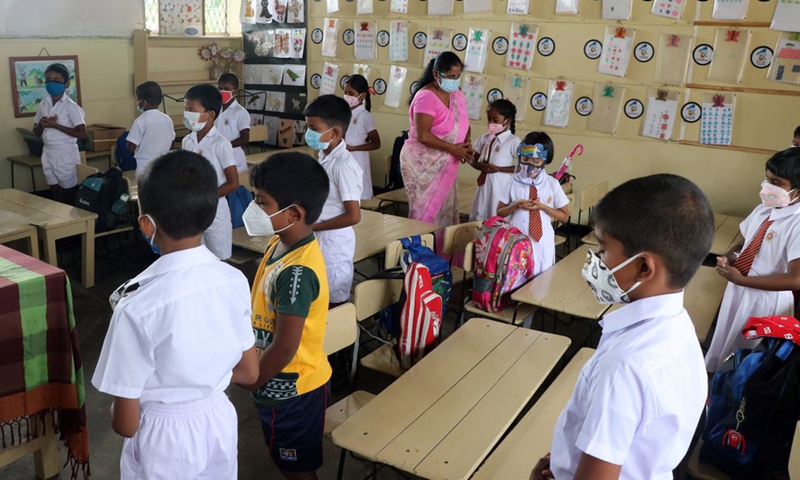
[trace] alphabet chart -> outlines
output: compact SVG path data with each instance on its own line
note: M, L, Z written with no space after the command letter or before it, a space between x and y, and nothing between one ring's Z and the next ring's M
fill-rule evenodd
M375 60L376 56L375 48L376 22L363 20L364 21L355 21L354 29L356 33L355 32L354 55L357 60Z
M403 20L390 21L390 33L389 56L389 61L402 62L408 62L408 22Z
M625 77L632 49L635 29L618 26L607 26L604 38L603 50L598 67L598 72L621 77Z
M507 67L524 70L530 70L532 66L538 30L538 26L534 25L512 22L509 37L509 49L506 58L505 64Z

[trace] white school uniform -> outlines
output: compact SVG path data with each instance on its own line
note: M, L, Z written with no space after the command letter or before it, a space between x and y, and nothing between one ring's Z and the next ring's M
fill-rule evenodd
M470 215L470 221L478 220L482 221L496 215L498 202L502 201L509 189L513 173L496 172L491 174L487 174L485 183L477 188ZM475 150L480 153L479 159L483 161L488 158L488 162L500 167L510 167L516 165L517 151L521 139L507 130L496 136L486 132L474 145Z
M151 109L144 112L134 121L126 140L136 145L134 156L136 163L136 173L137 177L145 166L150 160L170 151L175 137L174 125L171 118L157 109Z
M76 138L66 134L54 128L44 128L42 135L44 143L43 152L41 157L44 176L49 186L57 185L65 189L74 187L78 184L76 167L80 162L80 155ZM73 128L85 124L85 115L83 109L65 93L54 105L51 95L47 95L40 103L34 118L34 125L38 125L43 117L51 117L55 115L57 123L66 127Z
M327 221L345 212L344 201L359 201L362 193L362 171L347 148L345 140L341 142L327 155L321 150L318 157L329 178L329 193L318 222ZM349 298L354 272L353 259L355 248L355 234L352 226L341 229L319 231L315 233L325 260L331 303L345 302Z
M373 116L362 103L351 111L352 117L345 138L347 145L356 146L360 146L367 143L367 135L372 131L377 129ZM363 185L361 197L362 200L373 198L373 193L370 158L368 151L355 151L350 153L355 160L362 171L362 185Z
M756 346L757 340L745 340L741 332L749 318L776 315L794 315L793 295L791 291L776 292L744 287L728 282L720 308L713 337L706 355L706 366L709 372L716 372L722 365L727 357L738 348ZM768 215L773 221L764 238L760 249L754 260L748 276L754 277L786 273L790 261L800 258L800 203L782 208L769 208L759 205L753 211L740 225L741 234L746 240L743 252Z
M231 143L217 131L215 127L212 127L198 145L197 138L197 133L193 132L182 139L182 148L199 154L206 158L215 169L219 185L224 184L226 180L224 169L235 165ZM232 228L230 208L225 197L220 197L215 218L212 224L203 234L203 242L221 261L230 258L232 251Z
M552 218L545 212L540 210L541 221L543 234L539 242L533 241L534 265L534 275L538 275L553 266L555 262L555 233L552 226ZM559 182L544 171L539 174L541 184L536 185L538 197L542 203L553 208L558 209L568 205L569 201ZM507 193L501 199L504 204L509 205L517 200L529 200L529 185L516 181L512 178ZM516 209L507 219L510 223L524 233L529 234L529 211L522 209Z
M249 112L234 99L232 103L225 110L221 111L220 115L215 121L215 126L221 135L231 141L239 139L241 130L250 130L250 117ZM242 147L234 147L233 153L238 172L246 172L248 168L244 151Z
M683 307L683 292L638 300L606 315L601 324L603 331L597 350L581 371L572 395L559 417L554 430L550 466L555 479L566 480L574 478L582 452L621 467L620 480L672 480L672 471L683 458L690 444L706 400L707 380L702 354L691 319Z
M119 397L140 400L140 428L133 437L125 440L120 465L123 479L223 478L235 480L237 459L237 413L223 392L230 384L233 369L255 342L251 324L251 312L248 282L242 273L217 259L207 248L201 246L164 255L144 271L116 290L120 297L114 310L92 383L100 392Z

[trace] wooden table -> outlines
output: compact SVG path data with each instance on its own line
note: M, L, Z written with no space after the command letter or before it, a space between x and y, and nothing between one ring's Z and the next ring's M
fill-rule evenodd
M83 285L88 288L94 286L94 260L95 250L94 239L97 214L14 189L2 189L0 193L0 212L15 214L29 224L35 226L44 244L44 260L52 265L57 266L56 240L75 235L81 235L82 249L81 248L82 261L81 272Z
M715 213L715 234L710 253L720 255L726 253L731 246L742 238L740 234L739 226L744 218Z
M269 149L264 152L246 155L245 158L248 166L251 167L262 162L271 155L278 153L289 153L294 152L303 153L311 156L316 159L318 152L307 146L297 146L299 147L287 148L277 148Z
M32 155L27 155L11 156L7 157L7 161L9 161L11 165L11 184L12 188L15 188L15 166L20 165L29 168L32 182L32 190L36 192L35 181L35 168L40 167L42 165L40 156ZM94 152L92 151L85 151L85 158L88 160L97 158L108 157L109 170L111 167L111 151Z
M12 212L0 211L0 243L6 243L22 239L26 239L28 244L28 254L32 257L39 259L39 254L38 237L36 227L32 225L23 217Z
M685 288L684 297L684 305L695 327L698 339L702 344L706 339L717 314L727 283L725 279L716 272L714 268L701 266L693 278Z
M461 215L469 216L477 189L477 184L475 180L458 179L458 198L457 198L459 213ZM391 202L395 203L408 204L409 200L405 189L401 188L379 194L374 197L384 202Z
M332 439L335 444L373 461L383 463L428 479L466 479L471 475L513 422L570 345L569 338L511 326L484 319L472 319L454 333L432 352L332 432Z

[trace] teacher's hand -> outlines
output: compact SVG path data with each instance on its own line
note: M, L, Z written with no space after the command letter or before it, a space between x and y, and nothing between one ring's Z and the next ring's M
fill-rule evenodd
M451 148L451 154L457 158L462 164L471 162L474 156L474 151L470 142L466 142L459 144L454 144Z

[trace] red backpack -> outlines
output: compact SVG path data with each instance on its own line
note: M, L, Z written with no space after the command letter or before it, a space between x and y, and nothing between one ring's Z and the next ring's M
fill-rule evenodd
M438 344L441 329L443 308L441 296L434 292L429 269L421 263L413 262L408 265L404 277L404 290L406 297L403 303L400 318L400 334L396 347L401 367L405 369L410 368L420 360Z

